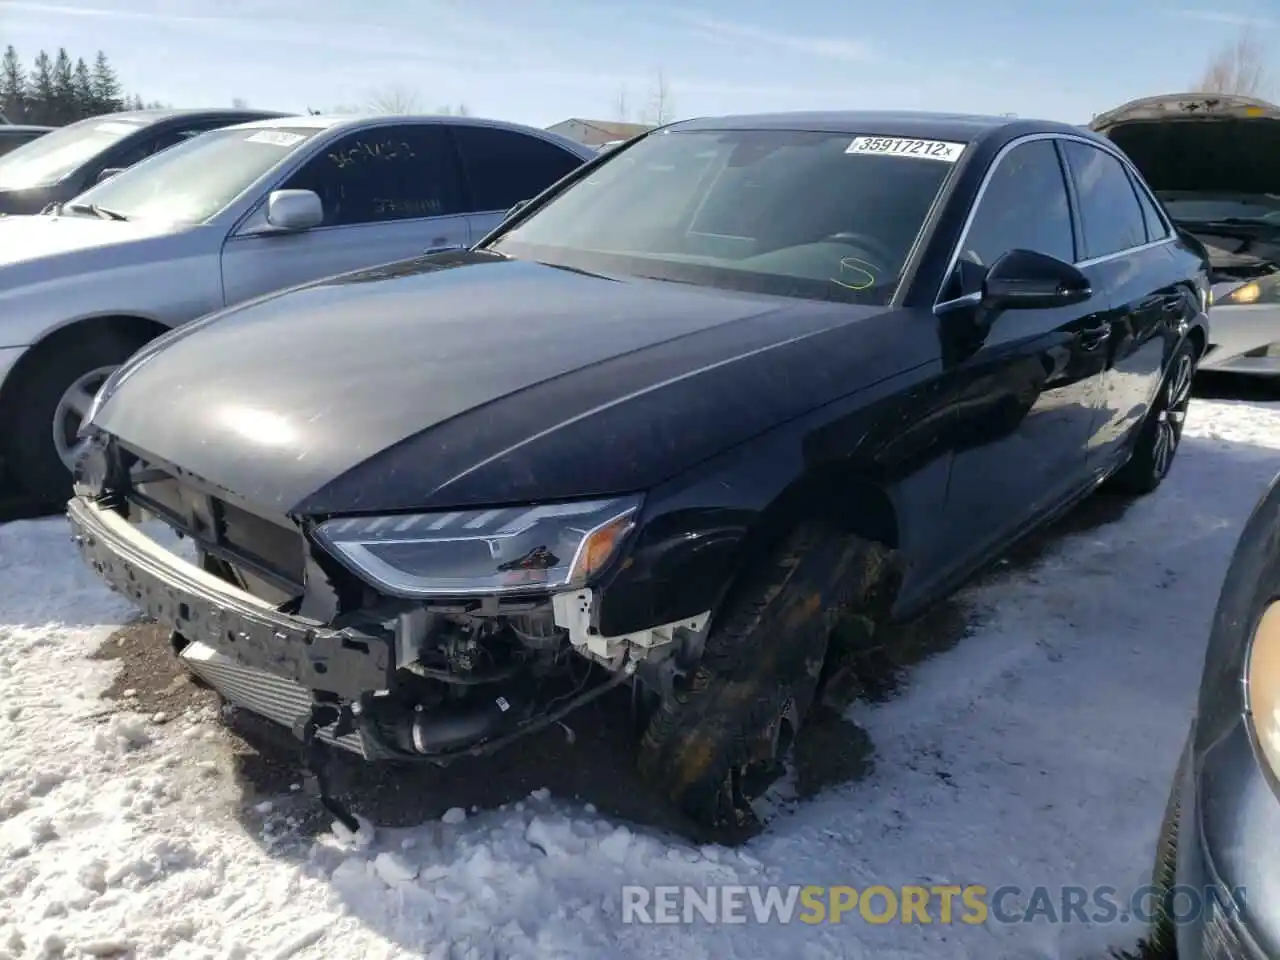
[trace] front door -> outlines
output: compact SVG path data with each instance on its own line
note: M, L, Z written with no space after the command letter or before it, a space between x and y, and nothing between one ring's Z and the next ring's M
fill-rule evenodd
M471 236L456 157L443 126L425 123L379 127L343 136L317 154L278 188L311 190L321 197L325 221L314 229L289 233L250 233L262 215L259 209L224 246L222 261L225 299L228 305L275 290L348 271L416 257L428 251L470 245Z
M1105 358L1107 300L1097 292L1090 300L1073 306L1050 309L1007 309L976 328L977 306L948 309L939 319L944 357L944 378L951 392L957 441L947 491L947 516L957 518L938 534L939 568L964 566L1051 509L1086 482L1086 449L1097 408ZM1070 263L1076 260L1072 211L1060 156L1052 139L1036 139L1018 145L998 162L962 242L957 267L943 298L949 300L980 292L986 271L1002 254L1014 249L1035 250Z

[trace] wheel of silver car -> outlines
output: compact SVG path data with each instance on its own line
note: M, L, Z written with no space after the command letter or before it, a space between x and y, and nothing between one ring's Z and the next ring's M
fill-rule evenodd
M77 434L97 392L119 365L97 367L77 378L63 393L55 409L52 424L53 442L59 458L70 472L74 464L73 452L77 441Z
M5 385L4 409L0 411L0 421L6 425L0 439L3 449L6 478L14 480L24 493L37 502L51 506L64 502L72 493L71 461L78 429L95 393L114 370L151 338L143 327L101 325L93 329L70 331L35 348L24 357Z
M1187 341L1180 345L1169 364L1169 370L1138 434L1129 461L1112 477L1110 487L1120 493L1139 495L1154 491L1169 473L1180 444L1191 398L1198 351L1194 343Z

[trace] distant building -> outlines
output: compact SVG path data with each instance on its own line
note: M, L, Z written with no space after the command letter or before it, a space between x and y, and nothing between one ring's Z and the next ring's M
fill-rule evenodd
M653 128L653 124L646 124L615 121L607 121L570 118L547 128L551 132L570 138L588 146L598 147L608 143L632 138Z

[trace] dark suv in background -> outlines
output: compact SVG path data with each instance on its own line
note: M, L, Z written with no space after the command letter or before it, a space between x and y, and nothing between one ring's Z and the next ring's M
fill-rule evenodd
M68 201L113 172L126 168L164 149L197 134L242 122L288 116L280 112L238 109L165 109L123 112L92 117L45 133L37 139L0 155L0 214L37 214L50 204ZM8 129L0 125L0 134Z
M7 154L20 147L52 131L57 128L48 126L26 125L3 123L0 127L0 156Z

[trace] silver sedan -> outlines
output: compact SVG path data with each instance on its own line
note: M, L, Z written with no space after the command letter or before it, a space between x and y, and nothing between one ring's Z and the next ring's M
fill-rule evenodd
M70 464L79 424L97 388L114 369L145 343L174 327L232 304L327 276L472 244L496 226L513 205L536 195L597 154L590 148L542 130L507 123L455 117L309 117L258 121L205 133L127 169L46 215L0 218L0 448L5 469L29 495L49 503L71 494ZM173 403L183 403L182 384L174 384Z

